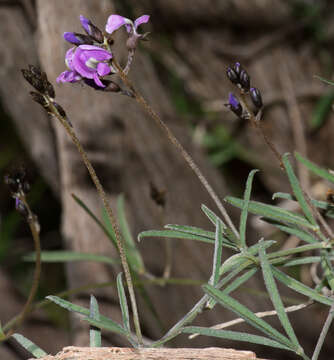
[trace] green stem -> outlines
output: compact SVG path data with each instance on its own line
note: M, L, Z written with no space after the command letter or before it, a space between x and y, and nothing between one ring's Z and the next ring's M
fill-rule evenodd
M152 108L146 101L143 97L134 87L132 83L117 62L113 59L113 64L122 80L129 88L138 104L142 106L142 107L164 132L169 140L177 149L198 178L213 200L222 214L226 222L237 238L239 238L239 234L225 208L217 195L205 177L188 152L184 148L172 132L156 112Z
M143 343L142 335L140 325L138 312L134 289L129 267L127 261L119 228L108 201L107 196L101 183L89 159L73 129L65 118L62 117L54 107L50 100L50 106L52 113L61 123L77 148L96 188L106 210L114 230L119 253L125 276L129 292L136 334L138 339L139 345Z

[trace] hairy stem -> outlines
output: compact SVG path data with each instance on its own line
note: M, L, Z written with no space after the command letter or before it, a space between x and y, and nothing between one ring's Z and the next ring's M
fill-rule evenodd
M39 225L36 217L32 212L27 202L24 194L20 194L20 199L23 203L28 212L28 216L27 219L31 233L33 238L36 255L34 275L32 285L28 297L24 306L20 313L15 317L15 321L11 322L10 326L4 326L3 330L6 331L6 328L10 329L0 341L4 341L14 334L15 330L24 320L31 310L33 305L33 301L37 292L39 284L41 271L41 252L39 232Z
M138 91L134 87L132 83L128 77L124 72L118 63L113 60L113 65L118 71L118 73L124 83L129 87L137 102L149 115L158 125L162 129L166 135L168 139L177 149L190 167L196 175L215 203L223 216L227 224L233 232L237 238L239 238L239 234L225 208L217 195L205 177L188 152L184 148L172 132L156 112L152 108Z
M106 210L111 223L114 230L118 249L127 284L130 297L131 305L133 314L133 318L135 329L139 344L142 344L142 335L140 325L138 312L134 289L129 267L123 245L123 242L118 225L108 201L107 196L101 183L89 159L73 129L70 125L66 119L59 115L56 109L51 109L53 110L53 114L61 123L71 138L82 158L85 165L96 188Z

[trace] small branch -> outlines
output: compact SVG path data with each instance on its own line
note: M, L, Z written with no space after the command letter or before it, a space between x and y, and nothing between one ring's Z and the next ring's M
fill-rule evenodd
M280 53L281 60L281 64L280 79L284 97L287 106L288 114L292 124L293 135L296 149L299 152L305 157L307 157L307 143L306 143L304 127L301 114L296 98L296 96L289 69L287 63L283 59L282 53ZM307 192L310 185L309 171L302 164L298 162L297 165L298 173L301 185Z
M4 338L0 339L0 341L4 341L8 339L14 333L16 328L21 325L24 320L31 310L33 306L33 301L37 292L39 284L41 271L41 252L39 232L40 231L38 222L36 217L31 210L27 202L24 194L21 194L20 199L23 203L28 212L28 216L27 219L29 226L34 242L34 246L36 254L35 267L32 285L26 302L21 312L15 317L15 321L12 321L8 327L7 323L2 330L5 331L9 328Z
M321 350L325 339L329 329L334 317L334 299L332 295L331 299L332 297L333 302L330 308L327 318L320 334L311 360L317 360L319 356Z
M178 150L189 166L194 172L215 203L223 216L227 224L233 232L237 238L239 238L239 234L225 208L217 195L203 174L190 155L183 147L171 131L159 116L146 101L136 90L131 82L118 63L113 60L113 64L118 71L118 73L122 80L129 88L133 94L137 102L149 115L158 125L162 129L166 135L168 139Z
M238 318L227 322L210 327L210 329L214 329L218 330L233 326L237 324L245 322L245 320L241 318ZM285 312L287 313L297 311L307 307L313 304L313 301L309 301L311 302L304 303L297 305L295 305L285 308ZM264 317L277 315L277 311L273 310L271 311L259 312L255 313L256 316L262 318ZM191 335L187 338L192 339L200 335L200 334L196 333Z

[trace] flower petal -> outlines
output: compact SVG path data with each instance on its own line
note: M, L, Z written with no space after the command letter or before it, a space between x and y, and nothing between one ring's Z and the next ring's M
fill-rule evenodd
M64 39L68 42L72 44L78 45L82 44L81 40L77 38L74 32L65 32L63 35Z
M66 53L65 58L65 62L68 68L73 71L74 69L72 63L73 58L74 54L76 48L74 47L70 48Z
M95 72L93 77L94 81L96 84L97 85L100 87L103 87L104 89L105 86L101 81L99 78L97 73Z
M126 24L128 19L119 15L110 15L107 21L106 28L105 28L107 33L111 34L122 26Z
M141 16L135 20L134 25L135 29L137 29L141 24L146 23L149 21L150 17L149 15L143 15Z
M68 70L63 72L57 77L56 82L58 83L62 82L63 83L68 82L72 82L70 83L76 82L80 80L81 80L81 76L77 73L73 71L68 71Z
M99 76L104 76L110 73L110 71L111 71L109 66L105 63L99 63L97 66L97 72Z

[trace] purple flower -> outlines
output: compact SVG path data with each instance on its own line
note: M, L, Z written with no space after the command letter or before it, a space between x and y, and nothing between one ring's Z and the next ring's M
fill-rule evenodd
M233 109L237 109L240 105L239 101L238 100L233 93L229 93L229 104Z
M96 84L101 87L106 87L99 78L99 76L104 76L110 73L110 66L105 62L112 58L112 54L109 52L99 47L91 45L80 45L76 50L72 59L72 65L76 72L77 72L84 78L89 79L93 79Z
M57 83L63 82L61 83L68 82L73 83L81 80L82 78L80 75L75 69L73 65L73 59L74 53L76 48L74 47L69 49L66 53L65 60L67 67L71 70L67 70L63 72L56 78Z
M111 70L109 66L106 62L112 58L112 54L109 52L99 47L91 45L81 45L76 48L72 48L67 51L65 59L66 64L70 70L64 72L59 75L56 82L76 82L82 79L93 79L96 85L100 87L105 87L105 86L100 79L99 76L104 76L109 74Z
M106 27L106 32L110 34L111 34L125 24L127 32L130 34L132 33L138 35L137 30L137 29L141 24L146 23L149 21L150 16L148 15L143 15L138 18L133 22L133 21L127 18L123 17L119 15L110 15L108 19Z
M64 39L70 43L76 45L89 44L93 44L91 37L83 34L72 32L65 32L63 35Z

